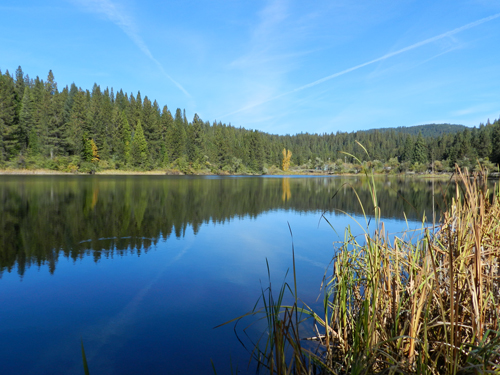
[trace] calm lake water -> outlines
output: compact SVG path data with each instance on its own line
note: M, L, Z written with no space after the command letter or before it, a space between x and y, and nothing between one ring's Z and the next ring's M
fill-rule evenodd
M217 325L250 311L259 297L261 285L267 286L267 258L273 282L279 284L292 264L292 228L300 298L314 306L323 275L335 251L335 242L342 238L345 226L350 225L357 234L362 231L348 214L366 226L354 187L368 214L373 210L366 182L361 178L318 177L197 177L137 176L0 176L0 353L1 373L9 374L83 374L80 339L84 342L91 374L211 374L212 359L219 374L229 374L231 362L245 373L254 373L247 366L249 355L235 337L232 324L215 329ZM420 226L424 212L432 216L431 181L377 178L376 182L385 229L392 233ZM261 328L258 324L248 329L248 335L256 338ZM447 188L436 182L436 198ZM334 229L321 217L323 213Z

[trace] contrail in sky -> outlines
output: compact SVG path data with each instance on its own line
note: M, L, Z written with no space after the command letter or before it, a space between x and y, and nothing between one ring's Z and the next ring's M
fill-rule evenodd
M375 59L355 66L322 78L284 93L278 95L257 103L249 105L230 113L229 113L219 117L221 118L245 111L280 98L303 90L317 85L327 81L367 66L387 59L392 57L428 44L444 38L452 36L465 30L470 29L497 18L500 17L500 12L491 16L473 22L452 30L416 43L404 48L384 55Z
M153 55L145 43L136 30L134 23L126 13L117 8L115 4L109 0L76 0L76 2L83 5L88 9L96 13L104 14L109 20L122 29L125 33L143 53L155 63L164 76L168 79L180 90L187 96L192 97L183 86L172 78L169 74L167 74L162 65Z

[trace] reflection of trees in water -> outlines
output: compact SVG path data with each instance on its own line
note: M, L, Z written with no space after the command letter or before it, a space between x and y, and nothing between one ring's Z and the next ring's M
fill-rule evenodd
M292 210L301 212L324 211L336 214L336 209L356 214L363 214L353 188L355 188L367 212L373 211L369 192L363 178L220 178L128 176L112 177L63 176L35 177L24 176L20 177L5 177L0 184L0 270L11 270L17 264L21 276L28 266L47 264L53 273L60 253L75 260L91 254L96 261L102 256L114 256L126 251L139 252L152 246L161 238L166 239L173 233L181 238L189 225L196 234L203 223L222 223L235 217L255 217L265 211L279 209ZM417 180L382 179L376 179L376 186L383 217L404 218L403 211L411 219L421 219L424 210L430 218L432 209L429 182Z
M285 202L291 198L290 183L290 178L283 178L282 181L282 201Z

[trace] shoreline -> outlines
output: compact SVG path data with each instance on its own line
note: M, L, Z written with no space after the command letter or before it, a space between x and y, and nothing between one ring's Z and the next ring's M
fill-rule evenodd
M279 173L255 174L247 174L211 173L207 171L199 171L198 173L186 174L178 170L173 169L144 171L118 170L105 170L96 172L93 174L90 173L66 172L48 169L0 169L0 176L3 175L79 175L83 176L88 175L125 175L155 175L182 176L186 175L193 176L281 176L285 177L290 176L340 176L348 177L363 176L362 173L355 174L351 173L340 174L319 172L303 171L291 171ZM429 174L407 173L399 173L395 174L374 174L373 177L401 177L435 179L447 179L452 178L453 173Z

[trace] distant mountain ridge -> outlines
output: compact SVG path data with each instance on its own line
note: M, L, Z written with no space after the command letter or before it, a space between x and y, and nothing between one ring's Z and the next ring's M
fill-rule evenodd
M407 127L403 126L395 128L383 128L366 130L366 132L375 132L373 131L385 132L393 130L397 132L413 135L417 136L420 131L423 137L436 137L440 136L444 134L454 134L465 130L470 128L466 126L457 124L445 124L428 124L412 126Z

